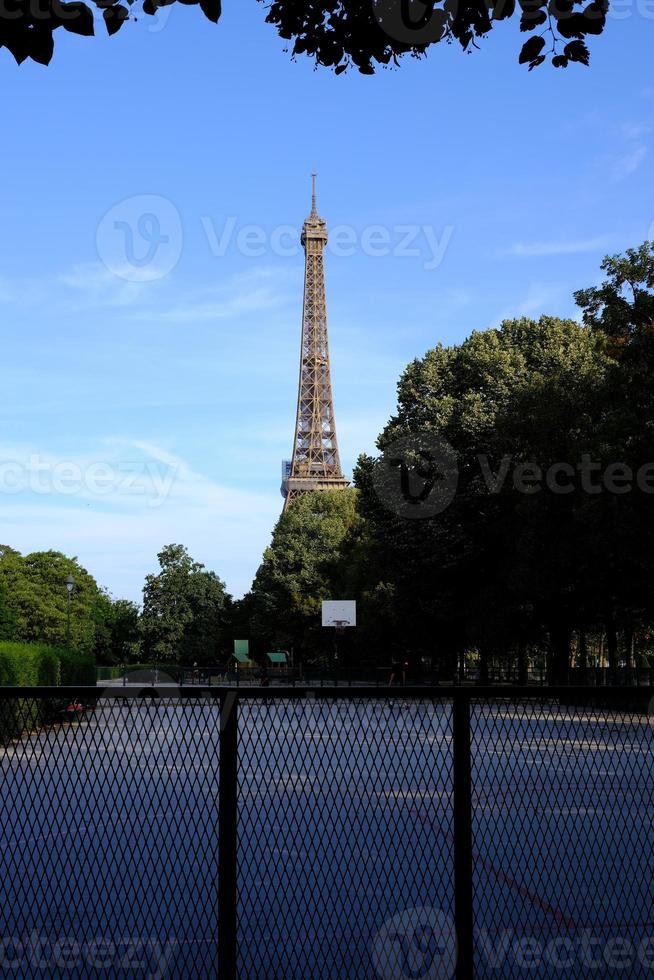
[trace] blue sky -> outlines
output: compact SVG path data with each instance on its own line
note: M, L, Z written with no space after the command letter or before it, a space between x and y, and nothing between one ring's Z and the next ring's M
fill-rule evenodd
M4 179L0 187L0 314L2 318L1 541L24 551L53 547L75 555L112 594L139 599L144 576L156 567L156 553L166 542L182 542L238 595L247 590L280 509L280 462L291 450L296 394L303 266L301 249L284 225L299 229L310 205L310 171L319 171L319 207L331 230L341 227L326 261L337 424L344 466L350 472L359 451L373 451L375 439L394 408L396 381L405 364L438 342L451 343L513 315L574 314L572 290L595 282L602 256L654 236L652 141L654 85L651 80L652 13L644 1L626 5L592 46L592 68L542 69L530 74L517 64L518 24L502 24L472 56L444 44L427 58L372 77L314 71L310 60L291 61L256 0L225 0L223 21L214 27L193 7L164 8L159 17L128 24L115 38L85 39L59 32L52 66L17 65L0 50L4 103ZM126 260L126 234L116 222L131 226L135 267ZM148 265L148 247L159 234L167 239Z

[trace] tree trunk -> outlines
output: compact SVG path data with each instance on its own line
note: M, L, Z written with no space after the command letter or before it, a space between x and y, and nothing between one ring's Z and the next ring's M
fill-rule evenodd
M484 647L479 647L479 682L483 687L489 684L489 665L488 648Z
M588 664L587 643L586 631L584 627L579 628L579 640L578 663L581 673L581 680L582 684L587 684L587 668Z
M518 644L517 659L518 684L521 686L526 686L528 682L528 668L526 647L526 643L521 639Z
M618 653L617 634L613 617L613 613L609 612L607 616L607 642L608 662L610 683L613 684L617 683L617 667Z
M635 666L634 659L634 632L630 629L625 630L625 656L627 668L631 669Z
M570 659L570 652L571 630L567 625L558 623L550 628L550 655L549 684L564 685L568 682L568 674Z

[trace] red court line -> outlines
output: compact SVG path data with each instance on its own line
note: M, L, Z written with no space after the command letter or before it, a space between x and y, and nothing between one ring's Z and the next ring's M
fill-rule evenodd
M557 923L569 929L574 930L581 928L575 920L569 917L561 910L548 902L496 866L489 860L473 850L472 855L475 862L482 865L487 872L497 880L516 891L536 908L553 917ZM412 813L438 833L442 835L450 843L455 842L452 834L440 827L436 827L433 822L425 815L414 809Z
M490 859L482 857L479 853L473 850L472 854L475 861L483 866L485 870L499 881L517 892L534 906L554 918L557 923L571 930L583 931L584 930L631 929L635 928L654 929L654 922L604 923L583 924L568 916L561 910L548 902L496 866ZM446 839L452 845L455 839L451 833L435 826L433 822L425 815L413 809L412 813Z

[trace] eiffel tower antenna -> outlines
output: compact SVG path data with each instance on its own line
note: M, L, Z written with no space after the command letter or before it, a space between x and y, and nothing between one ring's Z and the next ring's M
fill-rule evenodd
M336 490L348 488L349 483L342 474L337 440L331 383L324 267L324 251L328 237L325 221L317 214L316 195L316 173L312 177L312 210L304 223L301 238L305 253L305 276L299 384L295 433L292 461L284 461L281 492L285 499L284 510L301 494L316 490Z

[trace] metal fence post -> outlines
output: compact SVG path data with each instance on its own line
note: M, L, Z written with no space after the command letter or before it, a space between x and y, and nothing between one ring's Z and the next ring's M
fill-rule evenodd
M472 811L470 705L470 695L464 688L454 692L453 705L453 810L455 920L458 953L456 974L457 980L470 980L473 976L474 946L473 919L473 902Z
M218 980L237 980L237 821L238 811L237 788L238 710L238 694L234 691L222 691L220 697L220 750L219 773L219 829L218 908Z

